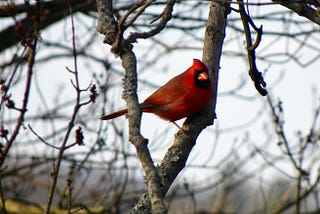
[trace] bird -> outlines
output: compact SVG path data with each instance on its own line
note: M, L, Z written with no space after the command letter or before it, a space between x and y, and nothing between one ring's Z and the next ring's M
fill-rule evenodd
M200 59L193 59L193 63L187 70L171 79L142 102L140 106L143 112L152 113L163 119L176 124L175 121L195 114L207 105L210 99L212 92L212 85L207 67ZM100 117L101 120L109 120L124 115L128 113L128 109L126 108Z

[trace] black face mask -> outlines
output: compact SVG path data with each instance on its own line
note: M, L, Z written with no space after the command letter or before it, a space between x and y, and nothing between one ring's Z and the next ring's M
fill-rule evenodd
M207 73L207 71L205 70L201 70L199 71L195 71L194 74L194 78L195 86L198 88L202 89L206 89L208 88L210 83L210 79L208 78L204 80L199 80L199 75L204 72Z

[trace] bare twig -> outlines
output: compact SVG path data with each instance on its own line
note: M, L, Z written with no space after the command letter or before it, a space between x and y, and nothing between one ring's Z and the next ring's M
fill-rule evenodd
M28 127L33 134L43 143L50 147L55 149L59 149L60 148L49 143L45 140L39 135L38 135L36 131L35 132L29 123L28 126Z
M59 174L60 168L64 153L66 149L71 148L67 144L69 137L74 126L75 121L81 106L80 101L80 97L82 90L80 89L78 73L77 60L77 53L75 39L75 33L73 17L73 12L71 2L71 0L69 0L69 9L72 27L72 44L73 50L74 68L74 72L69 69L67 69L67 70L74 75L75 83L72 85L75 87L76 95L76 100L71 117L68 123L68 127L63 139L63 140L59 148L59 151L56 162L54 165L53 170L53 174L52 172L53 177L48 196L48 197L45 214L49 214L50 212L54 194L56 187ZM78 144L78 142L74 142L76 143L71 144L72 146Z
M145 3L146 0L140 0L130 8L124 16L119 20L118 27L118 31L115 42L113 43L112 48L112 52L116 53L116 54L120 52L122 47L126 46L127 45L121 46L121 44L123 38L123 34L126 29L133 24L133 23L143 12L154 0L149 0L146 2ZM139 11L130 19L128 23L126 23L127 18L136 10L139 8L140 7L141 7Z
M281 142L283 143L286 149L286 152L293 165L299 172L305 176L308 175L308 172L301 168L297 162L291 151L290 145L285 133L283 125L283 122L280 115L278 114L282 114L282 107L280 102L278 105L278 111L277 113L276 107L274 107L270 96L267 96L268 103L271 110L272 115L274 119L275 129L276 127L276 132L280 138Z
M5 99L11 95L8 95L8 91L11 85L19 67L21 63L21 61L17 62L19 63L16 63L9 78L6 80L3 79L3 83L0 85L4 85L1 87L2 97L2 98L0 102L0 110L2 109L3 103L7 100ZM10 64L17 58L21 59L25 54L26 56L26 51L29 50L27 46L23 49L23 50L19 57L15 56L11 61Z
M174 4L175 4L176 0L168 0L167 3L167 4L163 12L162 11L162 16L160 21L158 25L153 29L149 31L140 33L138 32L131 33L125 41L125 44L133 43L137 41L137 39L143 38L144 39L151 37L157 34L162 30L163 30L168 22L172 17L172 13Z
M145 9L155 1L157 0L150 0L146 2L137 12L125 25L127 27L131 26L134 22L145 10Z
M2 166L11 147L15 141L15 140L18 135L20 129L23 124L24 119L27 108L29 97L31 85L32 80L33 68L35 61L36 51L39 34L40 28L40 13L41 3L42 2L38 1L36 3L38 10L34 20L35 24L35 30L33 36L33 40L31 41L26 42L26 44L30 50L28 60L27 74L26 78L26 82L23 101L22 106L20 109L20 114L17 120L17 122L14 130L8 141L5 145L1 152L0 157L0 167Z
M263 78L262 74L258 69L256 64L256 60L255 51L261 41L262 33L263 33L261 25L259 29L256 27L253 21L247 13L243 4L239 4L239 10L241 17L246 37L247 47L249 66L249 74L254 83L256 88L259 93L263 96L267 95L266 84ZM257 37L253 45L252 42L250 27L249 24L252 26L257 33ZM238 0L238 2L243 2L243 0Z

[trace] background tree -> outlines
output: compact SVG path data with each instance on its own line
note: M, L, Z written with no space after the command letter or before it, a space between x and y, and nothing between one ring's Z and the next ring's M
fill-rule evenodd
M319 118L318 85L314 85L314 100L312 113L302 112L286 115L293 106L286 104L287 97L275 98L281 96L281 84L296 74L289 70L284 72L279 69L311 68L319 62L319 1L259 1L255 2L231 1L76 1L3 1L0 8L1 24L0 40L1 62L1 130L1 180L0 187L2 212L14 211L15 203L30 205L24 208L34 212L50 212L54 210L73 212L84 210L88 212L117 213L130 211L134 213L192 212L256 212L260 213L303 212L318 212L320 207L318 198L319 164ZM201 57L210 70L215 92L209 105L200 113L187 119L183 124L183 132L153 116L144 115L142 125L137 93L139 81L139 97L147 95L167 80L167 71L173 76L188 67L192 59ZM102 122L97 119L102 115L124 105L120 100L120 90L129 110L128 119L129 129L125 120L117 119L110 122ZM301 97L302 79L293 87L287 86L295 99ZM213 123L218 90L219 94L217 113L218 120L199 137L202 130ZM292 126L292 118L300 118L297 126ZM300 99L300 104L306 104L305 100ZM178 202L185 206L175 206Z

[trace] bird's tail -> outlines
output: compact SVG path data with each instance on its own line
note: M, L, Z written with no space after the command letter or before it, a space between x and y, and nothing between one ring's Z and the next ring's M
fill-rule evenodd
M127 109L124 109L120 110L110 114L102 116L102 117L99 118L102 120L109 120L123 115L128 113L128 110Z

